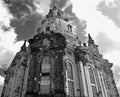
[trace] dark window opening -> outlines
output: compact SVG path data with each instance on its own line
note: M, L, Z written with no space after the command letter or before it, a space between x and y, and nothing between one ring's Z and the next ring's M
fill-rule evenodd
M50 27L46 27L46 31L50 31Z

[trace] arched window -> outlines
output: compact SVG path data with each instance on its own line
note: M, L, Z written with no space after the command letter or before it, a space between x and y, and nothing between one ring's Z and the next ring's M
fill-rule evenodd
M95 84L95 79L93 70L90 68L89 67L89 72L91 84Z
M95 72L93 68L89 67L89 74L91 86L93 95L93 97L97 97L97 89L96 78L95 80L96 76L95 78Z
M69 79L73 79L73 71L72 68L73 70L72 65L69 61L67 64L67 75Z
M50 63L51 65L50 61L50 57L48 56L44 56L42 60L41 66L41 70L42 76L40 76L41 81L40 82L40 93L42 94L46 94L50 92Z
M75 95L74 90L74 83L73 72L72 63L71 62L67 62L67 83L68 91L68 95L72 97L73 96Z
M41 72L44 73L50 72L50 57L46 56L45 56L42 61L42 67Z

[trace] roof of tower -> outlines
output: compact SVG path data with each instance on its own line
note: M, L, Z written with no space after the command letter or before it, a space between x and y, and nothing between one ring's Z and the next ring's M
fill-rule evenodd
M59 9L56 5L50 9L48 13L44 19L44 20L41 21L41 25L40 26L37 30L37 34L39 35L40 34L50 34L51 32L60 33L64 36L65 36L68 41L71 40L74 42L77 41L76 37L76 33L74 32L73 25L69 21L64 15L64 14L60 8Z
M63 13L60 8L59 9L56 5L50 9L44 20L42 20L41 25L38 29L37 32L37 34L41 34L40 33L48 31L49 32L50 31L54 31L59 33L60 32L61 33L68 32L72 33L72 26L69 22L68 19L66 19L63 15Z

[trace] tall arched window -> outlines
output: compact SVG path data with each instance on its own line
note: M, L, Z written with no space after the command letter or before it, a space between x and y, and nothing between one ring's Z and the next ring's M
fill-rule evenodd
M95 72L93 68L89 67L89 74L91 86L93 95L93 97L97 97L97 89L96 78L95 80L96 76L95 78Z
M42 61L42 66L40 67L42 67L41 71L44 73L47 72L45 73L50 72L50 57L46 56L45 56Z
M74 83L73 72L72 63L71 62L67 62L67 79L68 93L69 96L74 96L75 95L74 92Z
M69 61L67 64L67 75L69 79L73 79L73 71L72 68L73 70L72 65Z
M93 70L90 68L89 67L89 72L91 84L95 84L95 78Z
M41 81L40 82L40 93L42 94L46 94L50 92L50 63L51 65L50 61L50 57L48 56L44 56L42 60L41 66L41 70L42 76L40 76Z

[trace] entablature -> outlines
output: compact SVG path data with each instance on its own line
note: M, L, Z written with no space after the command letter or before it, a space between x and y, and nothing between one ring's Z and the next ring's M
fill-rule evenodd
M34 37L34 38L29 40L29 41L31 52L42 50L42 51L45 50L55 49L53 50L58 49L64 49L65 48L67 43L66 44L66 39L65 38L62 34L58 33L56 33L52 31L52 32L49 33L51 34L46 34L42 33L35 36Z

